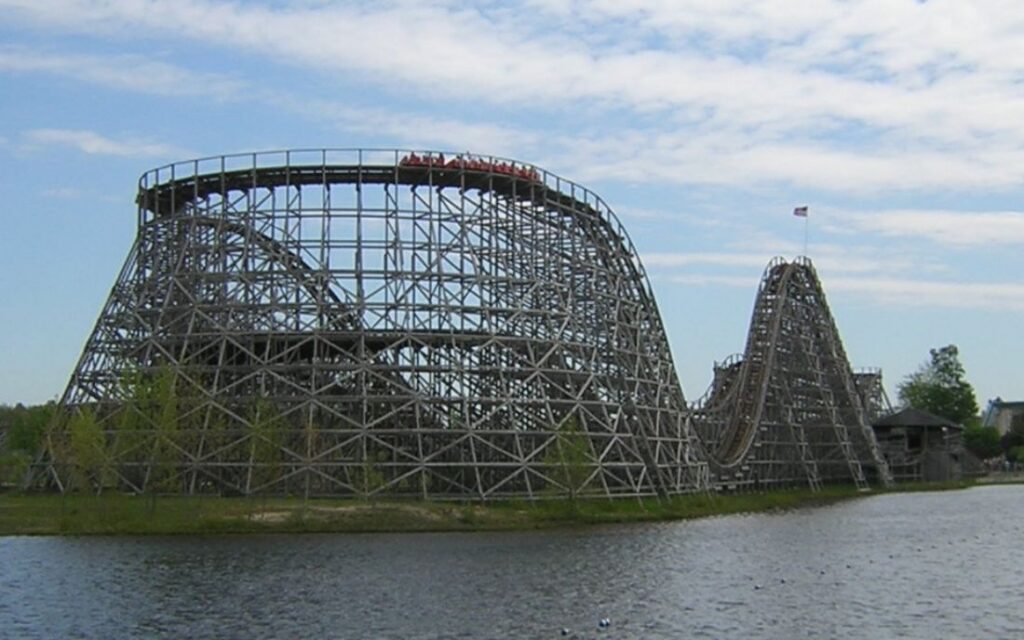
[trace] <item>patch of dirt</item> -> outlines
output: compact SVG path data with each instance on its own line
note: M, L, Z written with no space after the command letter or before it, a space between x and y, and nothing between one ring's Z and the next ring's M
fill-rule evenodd
M292 515L293 511L288 510L284 511L265 511L249 514L249 519L253 521L273 524L283 522L289 519Z
M358 516L391 513L400 513L426 521L437 522L443 521L446 514L439 513L435 510L421 506L413 505L400 505L392 504L386 505L357 504L338 506L311 506L306 509L306 516L326 520L338 518L343 518L347 515ZM284 510L268 510L249 514L250 520L271 524L282 523L303 510L300 508Z
M431 521L439 521L443 519L441 515L429 508L412 504L406 505L397 504L381 505L365 504L367 505L349 505L333 507L314 506L309 509L312 514L328 517L347 514L359 515L370 514L392 513L396 512Z

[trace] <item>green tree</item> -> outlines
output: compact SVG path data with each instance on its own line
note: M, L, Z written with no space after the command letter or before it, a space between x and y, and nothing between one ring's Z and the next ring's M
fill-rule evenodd
M352 480L354 485L361 493L363 498L375 501L379 496L380 491L386 486L386 479L380 465L387 460L387 453L367 444L364 449L362 464L352 471Z
M903 405L920 409L962 424L977 416L978 406L973 388L965 379L965 371L959 360L958 348L954 345L948 345L942 348L930 350L930 362L924 363L918 371L906 377L898 388L900 401Z
M546 465L554 469L554 476L565 488L570 500L575 501L591 474L594 462L589 440L586 434L579 429L575 416L568 416L557 428L554 448L550 448L544 460Z
M262 399L256 402L250 413L251 433L251 448L250 455L251 461L249 483L250 490L271 486L281 478L283 457L282 452L287 425L278 412L270 402Z
M47 427L55 414L56 404L52 401L42 405L26 406L20 403L14 406L0 405L0 426L7 426L7 438L6 447L8 451L23 452L33 457L39 452Z
M964 446L971 452L979 458L984 459L995 457L1002 453L999 430L994 427L968 427L964 432L963 438Z
M47 428L56 412L56 404L52 401L42 405L26 406L20 403L14 406L0 405L0 433L6 433L6 438L0 438L0 484L17 485L23 481L33 460L37 457L43 445Z
M146 485L146 490L152 492L173 491L179 478L178 468L181 458L177 443L179 428L179 410L174 373L168 368L161 368L152 381L152 388L147 390L149 409L147 413L151 421L151 431L149 439L149 474Z
M104 434L90 407L78 408L70 419L67 426L68 442L71 458L74 482L81 490L89 490L95 487L97 492L102 489L107 473L108 462Z
M23 451L11 451L0 454L0 485L17 485L23 481L27 473L32 462L32 457L27 453Z
M1008 459L1015 460L1014 455L1014 451L1018 449L1024 449L1024 424L1016 423L1011 425L1010 430L1001 436L1000 443L1002 452L1006 454Z
M109 418L113 434L110 446L113 458L120 474L136 487L143 487L150 459L152 428L151 418L153 413L153 387L152 380L147 380L137 371L132 370L124 374L121 380L121 392L123 400L115 415Z

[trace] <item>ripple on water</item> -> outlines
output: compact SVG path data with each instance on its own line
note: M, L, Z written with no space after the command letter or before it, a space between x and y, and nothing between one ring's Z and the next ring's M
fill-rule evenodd
M454 638L560 637L564 627L576 637L711 638L1017 637L1024 634L1024 564L1017 553L1024 528L1024 485L939 493L887 495L782 514L734 516L695 521L566 531L462 534L94 538L0 538L0 636L24 638L80 637L199 638L297 637ZM596 628L602 617L613 621L607 631Z

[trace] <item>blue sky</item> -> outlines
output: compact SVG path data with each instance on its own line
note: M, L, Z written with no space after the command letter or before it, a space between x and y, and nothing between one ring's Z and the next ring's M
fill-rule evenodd
M713 362L742 350L758 279L771 257L801 254L804 228L791 209L805 203L810 209L810 248L853 365L882 367L893 400L895 385L927 359L929 348L955 343L982 403L989 397L1024 398L1024 251L1024 5L997 1L849 1L531 0L382 2L169 0L0 0L0 402L40 402L60 394L134 237L134 191L141 172L169 162L224 153L295 147L403 147L453 149L518 158L577 181L604 196L628 229L652 278L686 396L693 400L704 392Z

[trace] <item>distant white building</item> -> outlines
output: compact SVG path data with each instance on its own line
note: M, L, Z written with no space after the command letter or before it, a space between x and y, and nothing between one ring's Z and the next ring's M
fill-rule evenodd
M990 401L984 414L982 425L986 427L995 427L1001 435L1007 433L1011 428L1015 424L1024 422L1024 401L1003 401L999 396Z

